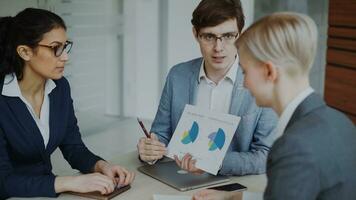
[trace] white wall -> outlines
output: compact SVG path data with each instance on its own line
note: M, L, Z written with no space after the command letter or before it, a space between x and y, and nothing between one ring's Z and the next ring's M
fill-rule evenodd
M197 5L199 4L200 0L170 0L169 3L167 20L169 25L167 33L168 37L167 44L167 70L171 68L175 64L193 59L193 58L200 57L201 55L198 45L193 35L192 30L192 26L191 21L192 17L192 13Z
M254 6L255 0L241 0L242 5L245 16L245 25L244 29L245 29L253 23L254 19Z
M158 43L159 30L158 7L159 0L138 0L134 1L130 0L124 0L124 47L123 86L124 84L123 93L123 116L139 116L145 118L152 118L155 113L157 105L159 92L157 88L159 80L158 76L159 72Z
M168 70L173 64L199 56L199 52L197 46L192 45L195 41L191 32L192 27L190 23L191 15L193 10L199 1L195 0L138 0L134 1L130 0L124 1L124 59L123 80L124 90L123 95L124 109L123 116L138 116L148 119L153 119L157 109L165 77Z
M74 101L74 106L77 112L82 112L94 115L103 116L108 114L118 116L120 113L120 86L121 77L120 72L122 56L120 50L121 32L122 26L120 26L121 19L120 10L120 0L68 0L64 1L56 0L47 0L47 8L53 11L62 17L66 23L67 27L67 33L70 39L74 41L74 45L71 52L69 61L66 66L65 75L71 84L72 94Z
M18 1L10 0L0 0L0 15L1 17L8 16L13 16L17 14L17 13L25 8L30 7L39 7L40 1L36 0L16 0Z

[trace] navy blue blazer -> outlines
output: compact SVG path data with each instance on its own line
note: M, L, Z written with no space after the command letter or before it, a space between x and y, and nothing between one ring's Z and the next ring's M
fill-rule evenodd
M56 197L54 186L55 176L52 172L52 167L50 159L50 155L59 147L65 159L68 161L72 168L77 169L83 173L87 173L92 172L94 166L97 161L102 159L88 150L82 141L74 112L72 99L70 93L70 87L68 81L64 78L55 81L57 87L49 94L50 102L50 137L46 148L45 148L42 136L34 120L23 102L17 97L9 97L0 95L0 194L0 199L4 199L10 197L33 197L37 196L48 197ZM0 77L0 94L2 91L4 79Z

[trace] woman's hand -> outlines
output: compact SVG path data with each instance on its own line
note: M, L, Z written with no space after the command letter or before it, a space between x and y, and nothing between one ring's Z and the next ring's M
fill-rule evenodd
M231 192L225 191L221 191L208 189L204 189L204 190L199 191L193 195L193 200L241 200L242 198L242 192L232 191Z
M84 193L98 191L102 194L109 194L113 192L115 188L115 183L112 178L109 178L109 177L99 173L90 173L92 174L88 174L76 176L60 177L56 177L55 182L55 189L56 193L59 193L69 191Z
M120 187L128 185L132 183L134 179L135 175L134 173L129 171L123 167L122 167L118 165L112 165L105 161L101 160L100 160L96 163L95 167L95 171L98 172L102 173L102 174L107 176L112 179L117 186Z

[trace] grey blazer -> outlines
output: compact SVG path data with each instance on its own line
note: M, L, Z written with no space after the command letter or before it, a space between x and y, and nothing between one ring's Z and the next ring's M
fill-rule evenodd
M268 157L267 172L268 181L267 188L264 195L266 200L307 200L311 199L326 200L352 200L356 199L356 130L354 124L343 114L327 106L320 96L312 92L297 108L288 124L284 133L274 144Z
M261 108L256 106L255 101L248 90L243 87L243 75L240 66L237 72L237 76L233 90L229 114L237 115L242 117L228 151L224 159L222 167L219 173L226 175L239 175L264 173L266 169L266 165L267 155L275 137L272 133L276 123L276 115L271 109ZM166 82L161 97L159 107L150 131L157 134L161 142L168 144L175 129L186 104L190 104L195 105L197 92L200 66L202 62L202 58L198 58L175 66L171 69L167 77Z

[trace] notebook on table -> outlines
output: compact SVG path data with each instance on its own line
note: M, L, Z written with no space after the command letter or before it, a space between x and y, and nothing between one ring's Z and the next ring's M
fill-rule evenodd
M130 185L128 185L123 187L117 188L111 193L106 195L103 195L99 192L80 193L76 192L66 192L69 194L84 197L93 199L102 200L109 200L126 191L129 189L130 189Z
M178 167L174 161L170 161L168 162L160 162L153 165L145 165L138 168L138 172L139 171L168 185L180 191L185 191L199 188L208 186L223 183L231 180L226 176L216 176L205 173L201 175L195 175L187 172Z

